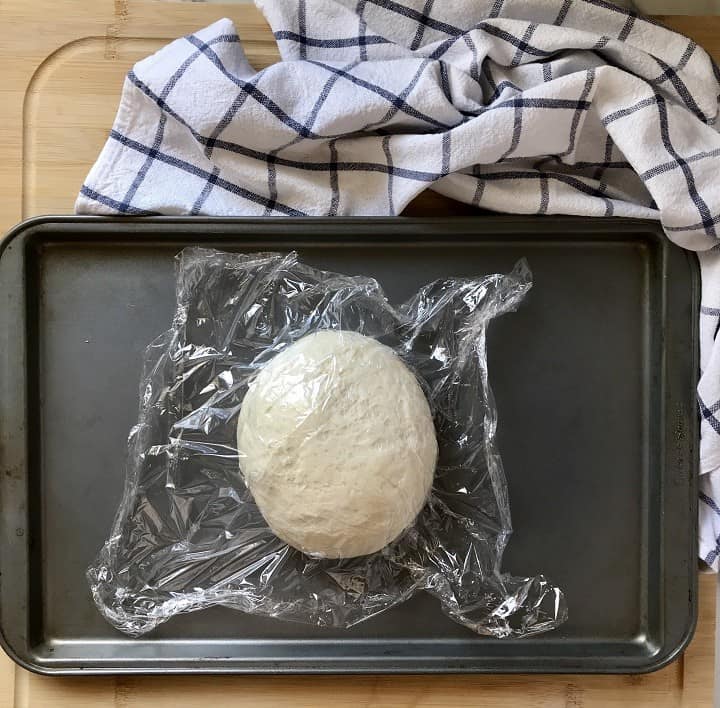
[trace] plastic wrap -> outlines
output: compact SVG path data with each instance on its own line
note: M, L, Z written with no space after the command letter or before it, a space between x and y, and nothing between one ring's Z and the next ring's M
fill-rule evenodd
M449 617L478 633L497 637L524 636L555 628L567 618L563 593L543 577L512 577L501 572L502 555L511 532L507 485L495 443L496 413L488 381L486 350L487 324L496 316L515 309L531 285L531 274L524 260L508 275L436 280L398 308L391 306L376 280L319 271L299 262L296 253L238 255L192 247L179 254L177 274L177 309L172 328L147 347L140 392L140 418L130 435L126 487L110 536L87 573L96 606L111 624L131 636L141 635L177 614L220 604L247 612L324 626L349 627L399 604L421 589L433 594ZM372 555L336 560L311 557L287 545L271 532L241 477L236 438L237 420L249 383L275 355L308 333L331 329L362 333L390 347L416 375L431 405L440 454L429 499L412 525L393 542Z

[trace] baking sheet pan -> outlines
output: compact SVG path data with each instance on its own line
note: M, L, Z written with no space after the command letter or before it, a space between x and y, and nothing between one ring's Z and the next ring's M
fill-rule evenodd
M463 219L233 219L42 217L18 226L3 243L0 261L0 621L4 648L23 666L43 673L302 672L640 672L658 669L677 656L691 636L696 618L697 415L696 411L698 272L696 258L667 242L658 224L636 221L488 216ZM138 641L108 627L94 608L83 571L105 538L122 491L127 433L136 420L142 349L169 325L174 307L174 255L185 246L198 244L239 251L296 249L311 265L378 277L391 301L399 301L434 277L507 271L520 256L528 257L536 285L520 310L493 323L489 335L490 374L499 410L498 441L508 477L514 529L503 567L512 573L545 573L566 590L570 620L556 632L524 640L500 641L474 635L442 615L435 601L422 593L404 605L350 630L321 629L250 616L222 608L177 617Z

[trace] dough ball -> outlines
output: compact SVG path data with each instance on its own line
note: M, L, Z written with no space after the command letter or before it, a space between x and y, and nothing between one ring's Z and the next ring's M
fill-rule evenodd
M242 474L272 532L292 546L316 557L343 558L374 553L398 537L412 523L425 503L431 487L438 451L434 425L428 402L414 375L391 349L364 335L350 332L325 330L305 336L274 357L255 377L243 402L238 423L238 447Z

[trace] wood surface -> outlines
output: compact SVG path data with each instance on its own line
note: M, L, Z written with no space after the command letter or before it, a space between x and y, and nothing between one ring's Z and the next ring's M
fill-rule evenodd
M23 218L42 213L71 213L78 189L107 136L115 112L123 77L132 64L169 41L226 15L235 21L251 63L259 69L277 60L277 49L264 19L252 5L157 2L147 0L0 0L0 234ZM362 706L369 708L436 707L610 708L629 705L639 708L707 708L712 705L713 687L715 613L715 575L700 576L700 620L695 638L682 658L662 671L646 676L583 676L299 677L41 677L18 668L0 652L0 707L105 708L227 706L262 708L286 705L312 708ZM671 16L659 19L694 38L720 60L720 18ZM412 214L466 213L469 208L428 193L411 205Z

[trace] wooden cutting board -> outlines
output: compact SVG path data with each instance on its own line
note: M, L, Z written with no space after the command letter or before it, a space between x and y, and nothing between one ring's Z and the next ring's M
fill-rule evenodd
M0 234L23 218L44 213L71 213L76 193L105 140L113 120L124 75L132 64L172 39L202 27L225 15L234 20L252 65L259 69L278 59L275 43L263 18L253 5L137 0L0 0ZM246 677L128 677L49 678L27 673L0 653L0 708L13 706L73 708L77 706L179 708L203 705L261 707L287 705L312 708L355 706L394 708L416 706L586 708L632 705L638 708L707 708L713 703L715 575L700 577L700 620L695 638L682 659L654 675L633 677L579 676ZM662 20L692 37L720 59L720 18L673 16ZM469 208L428 193L412 204L412 213L466 213Z

